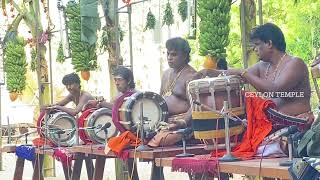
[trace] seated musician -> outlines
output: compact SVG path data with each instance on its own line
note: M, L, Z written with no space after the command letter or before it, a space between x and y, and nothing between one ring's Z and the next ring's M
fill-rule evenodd
M133 74L131 70L125 67L121 66L119 66L114 72L113 74L116 87L119 93L116 97L115 99L128 92L135 92L135 85L134 78ZM99 108L103 107L107 108L112 109L113 105L113 100L112 102L108 102L106 101L102 98L101 98L97 100L91 100L83 107L84 109L89 108L95 107Z
M75 116L80 112L81 112L83 106L89 101L94 99L94 97L89 93L85 91L81 90L80 79L77 73L70 73L72 74L68 74L63 77L62 82L65 86L66 88L69 92L69 94L60 101L54 104L46 106L46 109L57 109L65 112L73 116ZM76 106L75 108L71 108L65 107L69 102L73 102Z
M310 104L311 91L310 87L308 70L307 66L303 60L297 57L292 56L286 53L286 44L284 36L280 28L271 23L266 23L266 24L259 26L251 31L250 38L254 46L254 49L261 61L247 69L230 69L226 71L226 75L239 75L245 81L253 86L258 92L272 92L268 94L275 95L269 98L276 104L278 112L285 114L302 118L308 118L308 124L312 123L314 119ZM199 76L206 77L204 76L214 77L219 75L221 71L206 69L201 71L195 76Z
M187 83L191 80L192 76L196 73L195 69L188 64L190 60L189 54L191 50L189 45L187 41L179 37L167 40L166 44L167 52L167 58L168 64L170 68L164 72L163 77L162 75L160 94L165 100L168 106L169 114L168 124L161 126L162 130L154 136L154 138L149 141L148 145L154 147L172 145L181 140L182 136L179 134L169 134L174 130L185 128L190 125L191 113L190 104L187 95L186 91Z

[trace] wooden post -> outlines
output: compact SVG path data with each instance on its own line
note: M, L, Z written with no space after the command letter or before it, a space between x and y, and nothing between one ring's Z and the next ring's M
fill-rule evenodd
M24 168L25 159L20 157L18 157L16 161L16 165L15 169L14 176L13 180L22 180L22 179Z
M250 33L252 29L256 26L256 8L255 1L253 0L241 0L240 7L240 17L241 35L242 53L242 57L244 65L244 68L247 68L253 65L258 62L258 58L253 49L250 45L249 40L250 42Z

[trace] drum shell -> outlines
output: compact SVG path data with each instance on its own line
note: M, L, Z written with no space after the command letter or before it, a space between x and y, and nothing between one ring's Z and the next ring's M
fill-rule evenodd
M116 136L118 132L113 124L111 114L112 114L110 109L106 108L101 108L99 109L88 109L82 113L82 114L79 118L78 125L79 123L79 135L80 139L86 143L103 144L106 142L106 138L98 135L98 131L104 133L103 130L99 129L92 130L88 129L81 129L84 128L99 126L97 124L98 119L100 120L101 126L105 126L104 125L109 122L111 125L107 130L108 134L107 135L107 140L108 138ZM101 123L101 118L103 118L103 123Z
M209 116L211 112L197 112L192 114L192 127L194 131L194 137L197 139L205 139L224 138L225 136L225 122L224 118L218 118L214 119ZM234 121L229 119L229 130L230 136L240 135L244 130L245 129L241 122L237 121ZM241 115L238 117L242 118L246 115Z
M210 78L202 79L191 81L188 85L188 90L191 101L196 101L202 104L201 106L196 104L192 104L192 126L194 130L194 135L196 139L204 139L225 138L225 124L223 116L217 112L222 110L224 105L224 101L227 101L228 105L229 115L235 117L245 118L245 109L243 99L241 95L241 84L240 80L238 76L224 76L222 77ZM230 136L239 135L244 131L244 127L240 121L234 121L230 119L229 120Z
M48 135L46 137L46 131L44 127L46 126L45 119L46 117L44 112L41 112L40 116L39 116L37 124L38 128L38 132L40 136L45 138L52 144L56 146L62 146L66 147L74 145L76 142L75 131L71 131L75 128L76 124L76 119L72 116L70 115L65 112L58 111L54 111L47 115L47 125L55 125L62 130L67 129L67 131L59 136L56 134L54 128L48 129L47 131ZM63 125L68 125L68 124L72 127L66 127Z
M167 121L169 113L168 112L168 108L166 103L164 99L159 95L153 92L145 91L147 92L137 92L133 94L129 97L125 98L119 110L119 121L123 127L127 130L134 132L136 132L137 128L137 123L140 123L140 102L143 102L143 114L147 119L145 120L149 120L149 124L145 124L144 127L144 131L146 132L150 132L155 130L158 125L159 122L163 121ZM158 119L148 119L150 118L148 117L157 112L148 111L148 107L150 107L150 105L156 105L156 110L159 114ZM138 111L139 112L134 112L134 111Z
M235 108L240 107L244 108L244 104L243 99L241 93L241 84L240 80L238 76L223 76L225 77L208 78L196 80L191 81L188 85L188 92L191 100L199 102L210 107L215 110L222 110L224 101L228 101L228 108ZM208 109L204 109L204 107L200 107L196 106L192 102L192 108L197 111L208 111ZM228 94L228 87L230 90L230 94Z

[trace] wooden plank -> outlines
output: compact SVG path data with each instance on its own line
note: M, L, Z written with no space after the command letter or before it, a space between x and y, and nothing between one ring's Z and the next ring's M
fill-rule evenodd
M24 168L25 159L20 157L18 157L16 161L16 165L15 169L14 176L13 180L22 180L22 179Z
M34 166L33 164L34 167L33 178L31 179L36 180L43 180L43 175L42 171L44 156L43 154L38 154L37 153L36 158L33 162Z
M94 180L103 180L103 176L105 164L106 158L105 156L101 156L97 155L96 158L95 167L93 177Z
M288 170L288 167L279 166L279 162L286 160L288 159L286 158L277 158L273 159L263 159L261 165L261 169L260 166L260 159L232 162L219 162L220 170L220 172L250 175L257 176L259 175L260 168L261 170L260 175L264 177L278 178L285 179L291 179L291 175L290 177ZM168 158L157 158L155 161L157 166L163 167L168 166L166 167L171 167L172 165L172 161L175 157L170 157Z
M174 147L154 148L153 150L149 151L143 151L139 152L132 149L129 152L129 157L132 158L139 158L152 160L153 159L163 157L169 157L174 156L183 152L183 151L182 147L172 146ZM73 152L78 152L92 154L100 155L113 158L117 156L111 151L107 154L104 153L104 145L87 145L85 146L75 146L69 149ZM196 146L191 146L187 147L186 151L189 153L198 154L205 154L210 152L204 149L204 145L194 145Z
M72 174L72 180L79 180L80 178L82 166L84 158L84 154L82 153L76 153L75 155L75 159L74 166Z
M18 145L7 145L3 146L1 149L0 147L0 152L3 153L5 152L10 153L15 153L16 147Z
M85 155L85 159L87 174L89 180L91 180L93 178L94 170L93 162L90 153L89 155Z
M150 180L164 180L164 178L163 167L157 166L156 167L155 161L152 161L152 167Z
M70 180L72 175L72 170L71 165L66 166L68 165L64 165L61 163L63 168L64 174L66 180Z

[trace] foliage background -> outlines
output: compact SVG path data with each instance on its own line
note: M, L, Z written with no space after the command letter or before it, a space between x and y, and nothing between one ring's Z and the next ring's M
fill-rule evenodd
M188 37L188 20L182 23L178 10L178 5L181 0L170 1L173 12L174 20L174 24L169 27L165 26L161 27L161 23L163 19L166 1L158 0L152 0L132 6L133 53L134 71L137 87L142 90L152 90L157 92L159 88L160 78L162 72L167 66L166 59L165 42L168 38L179 36ZM263 3L263 22L272 22L278 25L283 30L287 43L287 50L289 54L302 58L309 66L320 48L320 13L318 12L320 8L320 0L264 0ZM233 0L231 11L230 33L229 35L230 43L227 49L229 67L238 68L243 67L241 46L240 23L240 0ZM101 95L109 99L108 94L109 85L107 71L107 52L101 51L98 57L98 70L92 73L92 79L81 83L84 89L95 95ZM67 93L60 81L64 74L72 72L71 60L67 59L63 65L53 62L53 67L54 101L58 100ZM27 78L27 87L20 99L20 103L37 105L37 82L36 84L35 73L28 71ZM124 39L121 43L121 56L123 57L125 65L129 65L129 49L128 16L124 13L119 13L120 26L124 33ZM189 39L189 42L192 48L191 59L191 65L198 70L201 69L204 58L200 56L198 51L199 47L198 41ZM156 25L155 30L142 31L146 24L146 18L150 8L156 19ZM58 18L52 18L57 16L56 1L50 1L50 15L56 27L56 31L60 29ZM59 32L56 32L52 41L52 59L56 58L60 37ZM6 27L1 25L10 23L0 13L1 35ZM319 104L314 92L312 99L312 106L315 107ZM7 96L3 95L5 98L4 102L11 102L7 105L16 105L8 100ZM23 32L24 37L28 39L31 35L27 32ZM25 26L20 28L21 32L25 29ZM30 54L30 50L27 47L26 52ZM119 7L124 5L120 0ZM97 36L101 37L101 30ZM197 37L199 34L199 30L197 30ZM258 23L258 13L257 15L257 25ZM43 24L45 24L45 19L43 19ZM49 55L47 53L47 60Z

